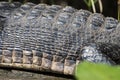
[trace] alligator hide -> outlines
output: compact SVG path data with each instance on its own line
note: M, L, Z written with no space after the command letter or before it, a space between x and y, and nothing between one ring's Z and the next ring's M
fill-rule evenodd
M35 70L41 71L45 71L59 73L69 75L74 75L75 68L80 62L85 60L90 61L97 63L106 63L111 65L120 64L120 26L119 21L111 17L105 17L101 14L97 13L92 13L86 10L78 10L73 8L69 6L63 7L56 5L52 5L40 4L36 5L32 3L27 3L23 5L20 4L22 3L17 2L13 3L1 2L0 5L0 59L0 66L7 67L19 68Z

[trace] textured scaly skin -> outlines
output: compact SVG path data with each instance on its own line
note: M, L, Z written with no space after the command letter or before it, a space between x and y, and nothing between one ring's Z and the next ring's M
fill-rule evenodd
M1 2L0 5L0 23L1 28L0 41L0 66L9 67L21 68L42 71L46 71L60 73L69 75L73 75L74 73L75 68L77 64L84 60L86 60L98 63L100 62L110 64L119 64L120 62L120 45L119 41L120 41L119 31L120 29L119 22L115 19L111 17L106 17L106 19L103 15L96 13L92 13L88 11L84 10L77 10L69 6L63 7L56 5L49 6L49 5L44 4L40 4L36 5L32 3L27 3L23 5L19 3L13 3ZM5 7L9 5L9 9Z

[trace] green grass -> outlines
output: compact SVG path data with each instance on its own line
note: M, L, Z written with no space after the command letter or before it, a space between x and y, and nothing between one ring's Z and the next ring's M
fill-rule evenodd
M75 75L77 79L78 80L120 80L120 66L113 66L102 64L97 64L88 62L84 62L82 63L77 66Z

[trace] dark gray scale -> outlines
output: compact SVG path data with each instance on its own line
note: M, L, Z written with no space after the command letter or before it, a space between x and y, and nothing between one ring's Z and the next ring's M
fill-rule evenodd
M53 6L47 6L47 8L41 16L42 20L41 20L44 25L44 22L46 23L48 21L49 22L50 20L50 22L54 20L54 18L56 15L54 14L58 13L61 8L62 7L55 5L51 5ZM47 20L47 21L43 21L46 20Z
M96 30L100 28L104 22L104 16L100 14L96 13L93 14L89 17L87 27L89 26L89 27L93 29L91 30Z
M14 11L13 12L9 18L9 20L7 20L7 22L2 33L3 34L2 37L3 41L2 39L3 43L2 45L3 47L3 54L5 53L14 54L12 53L16 51L16 48L19 48L20 49L24 47L20 45L23 43L21 41L21 37L22 39L20 32L22 31L21 28L21 24L20 19L17 18L19 17L15 18L17 17L12 15L17 14L18 14L22 17L26 14L25 11L27 12L27 8L28 10L34 5L29 3L25 5L22 5L18 10L18 11ZM19 61L16 61L15 57L14 59L12 59L12 56L8 57L7 56L6 54L5 57L3 56L3 62L7 62L10 63L14 62L19 62ZM18 54L20 55L24 54L23 53L21 49L21 52ZM25 61L32 61L32 59L30 60L24 60ZM22 59L22 58L23 56L19 58L20 59L21 58ZM23 62L23 60L22 61L21 59L21 62ZM24 12L24 14L21 13ZM30 57L32 57L31 54ZM19 9L20 11L19 13ZM17 54L16 52L15 54ZM24 53L25 55L25 52ZM17 58L19 57L16 57Z
M116 28L112 34L110 35L114 37L112 39L112 37L110 38L114 41L112 42L116 42L114 43L120 45L119 41L120 43L120 22L119 22Z
M97 43L97 46L98 44L100 51L104 54L102 55L107 55L110 59L111 57L111 61L112 59L116 64L120 64L120 46L116 44L110 43Z
M36 39L37 35L36 34L36 29L40 30L38 28L37 29L35 25L38 21L37 20L40 15L41 15L45 8L46 8L44 4L42 4L40 5L34 6L29 10L25 16L26 17L24 17L19 20L21 20L20 24L21 24L20 26L22 27L16 27L16 31L18 31L18 33L21 39L17 42L21 42L19 43L15 43L18 44L19 44L23 51L23 63L26 64L32 64L32 63L37 65L39 64L40 66L41 62L41 57L37 57L37 59L40 61L34 62L36 61L35 57L36 57L35 55L40 51L34 51L37 49L36 46L37 40L36 42L37 37ZM21 29L20 30L19 32L17 28ZM16 39L18 39L17 37L16 35Z
M0 4L0 16L1 14L0 20L1 24L0 22L0 27L2 30L5 25L5 27L8 26L7 21L8 23L8 19L6 18L10 18L10 16L14 10L19 8L21 5L21 3L17 2L14 3L2 2ZM3 36L5 34L7 37L8 32L7 34L6 31L2 31L4 30L0 31L0 32L2 35L0 35L1 37L1 39L4 39L2 37L5 37ZM3 41L3 40L0 40L2 43ZM1 46L4 46L2 44L1 42ZM7 22L6 23L6 24L3 23ZM6 41L8 40L7 38ZM1 33L5 33L3 34Z
M99 34L101 33L101 29L103 25L105 20L103 15L101 14L95 13L91 15L90 16L87 21L84 31L85 31L84 34L84 42L82 43L85 43L96 42L95 37Z
M53 25L53 30L56 30L53 32L57 32L54 34L56 34L56 38L54 39L56 39L54 43L55 47L54 47L56 51L57 55L58 53L62 53L58 51L62 51L64 48L65 50L63 51L67 50L68 50L67 47L68 46L69 46L69 44L67 45L65 44L69 43L69 32L70 33L68 29L67 31L67 27L69 27L68 24L70 22L72 15L75 10L75 9L68 7L66 7L64 8L63 9L60 13L61 14L57 14L59 15L57 16L55 21L56 21ZM61 49L62 49L62 50L58 50Z
M36 29L40 30L39 29L39 28L34 25L38 23L38 18L42 13L46 7L44 6L46 5L40 5L38 6L34 6L33 9L30 10L25 17L25 19L24 16L21 20L21 25L22 23L21 28L22 29L24 30L20 33L18 34L21 34L22 39L21 40L24 46L24 48L29 48L31 50L36 48L36 37L37 37L36 33ZM24 20L24 23L23 21Z
M42 60L41 64L38 65L40 65L44 68L46 69L50 69L51 67L53 54L52 56L53 51L52 53L52 49L54 46L53 44L54 40L54 36L51 34L53 33L52 28L52 24L57 13L61 8L60 6L55 5L51 6L47 6L46 4L46 9L42 10L42 12L40 16L36 19L37 22L36 23L33 27L32 29L37 28L35 31L35 36L36 34L35 38L34 36L32 37L36 39L36 42L33 43L36 43L36 46L34 50L36 52L32 54L34 55L33 57L34 61L33 62L34 64L38 64L38 62L35 62L35 58L36 56L41 62ZM41 59L41 61L40 58L40 57L35 55L36 53L37 50L39 53L40 54L42 54ZM32 46L32 43L31 44Z
M55 45L54 48L54 54L56 55L53 55L53 60L51 69L54 71L64 72L65 63L65 59L67 56L68 53L69 55L70 44L69 39L70 31L66 29L68 28L66 27L70 27L68 25L71 21L72 20L72 16L74 13L74 11L76 11L74 8L66 7L62 9L57 15L54 21L53 26L54 27L52 27L55 33L53 34L56 35L55 40L53 44Z
M17 2L13 3L5 2L0 2L0 15L4 16L5 17L9 17L13 11L21 6L21 3Z
M28 13L30 9L34 6L36 5L32 3L27 3L25 4L20 6L18 9L14 10L11 16L13 20L14 19L17 20L23 17L27 14L27 11Z
M65 6L67 7L63 8L63 12L72 13L73 13L77 10L76 9L69 6Z
M84 29L83 31L84 26L87 21L87 19L91 13L88 11L81 10L77 12L76 12L73 17L73 21L71 23L68 28L70 31L70 39L69 37L70 48L68 48L69 50L69 54L67 55L71 56L76 57L79 55L77 54L76 54L78 49L79 49L82 44L83 40L82 42L82 37L85 37L83 35Z
M7 19L6 17L0 16L0 48L2 48L2 32L4 28L5 23Z
M119 64L120 60L119 47L118 45L120 40L119 37L119 30L120 30L118 25L118 21L115 19L110 17L106 17L108 18L105 18L104 25L103 23L101 28L98 28L98 29L95 36L94 35L94 39L96 43L93 43L86 46L85 45L83 49L82 47L82 53L81 51L82 55L81 57L84 61L85 60L97 63L101 63L114 64ZM118 33L118 35L115 34ZM99 42L101 43L98 43Z
M19 2L12 2L12 4L16 5L14 6L19 6L17 7L18 9L21 5L21 3ZM10 3L9 2L9 4L10 4Z
M107 38L104 39L106 43L117 43L112 39L118 38L116 36L118 35L114 36L111 34L115 33L115 29L116 29L118 24L118 20L115 19L110 17L106 17L104 25L104 29L103 27L104 31L104 36Z
M40 50L41 48L41 52L45 52L46 53L51 54L51 49L49 48L53 47L52 44L52 43L54 39L53 35L52 34L52 26L53 20L57 13L61 8L62 7L56 6L54 5L52 6L47 6L47 8L46 8L38 19L37 25L39 28L39 32L38 30L36 31L37 37L37 44L39 47ZM53 8L53 7L54 6L55 7L57 8Z
M104 28L108 31L114 30L117 26L118 22L119 21L111 17L106 17L105 19Z
M83 28L86 27L84 25L86 24L87 20L87 19L91 13L88 11L81 10L76 12L75 12L72 17L72 21L71 22L66 29L67 31L68 29L70 33L69 34L69 40L68 38L69 45L67 49L68 50L67 53L67 57L65 58L64 67L64 73L69 74L74 73L71 71L74 71L75 66L80 59L81 58L78 58L80 53L78 53L78 51L82 45L82 36L83 38L82 34L85 34L82 32L84 32Z
M35 6L34 5L33 9L30 10L26 16L26 18L32 22L32 20L33 22L35 18L36 19L40 16L41 16L42 13L46 7L46 5L44 4L40 4ZM35 24L34 21L33 24Z
M108 49L106 49L107 47L105 48L105 45L101 43L98 44L98 43L96 44L95 43L88 44L83 47L81 51L81 59L84 61L85 60L86 61L94 62L94 63L104 63L104 64L110 64L110 65L113 65L116 64L115 61L113 61L110 57L107 56L109 55L109 52L107 52L108 53L108 55L106 55L106 53L104 52L112 48L111 47L110 48L111 44L108 46ZM102 50L101 49L104 49L105 51ZM113 53L111 52L113 54L114 52ZM102 46L102 45L104 45ZM102 44L102 45L101 45ZM104 47L103 46L104 46ZM117 49L118 49L118 48Z
M25 11L26 7L29 9L30 8L33 6L31 2L31 4L26 5L28 4L25 5L27 6L23 5L17 9L19 11L13 11L13 12L10 17L10 18L7 22L2 33L3 33L2 38L3 36L2 40L3 38L3 44L4 48L6 45L8 49L9 46L13 48L14 46L15 48L15 44L18 45L19 45L20 41L20 34L19 34L21 23L20 22L20 18L18 21L18 17L16 20L15 14L20 14L18 16L22 16L22 17L26 14ZM24 14L22 14L20 13L24 12ZM19 38L14 38L17 37ZM19 47L21 46L16 46ZM29 8L28 7L29 5Z
M0 48L0 64L2 60L2 48Z
M62 49L62 48L68 50L67 47L68 46L70 45L68 44L69 42L69 33L70 33L66 28L70 26L67 26L68 22L70 22L71 17L72 15L68 12L69 8L69 7L67 7L64 9L63 10L59 15L57 18L56 23L52 25L55 25L52 27L56 27L57 33L55 34L57 34L55 42L56 47L54 48L58 48L55 50L59 49L57 50ZM57 51L58 53L60 52L58 51ZM68 10L66 9L68 8ZM66 45L67 43L68 45ZM54 28L54 30L55 30L55 29ZM60 51L61 51L62 50L60 50Z
M73 17L73 21L67 26L69 26L68 29L69 29L71 33L70 34L71 38L69 40L73 41L71 42L69 43L72 43L72 48L71 46L72 51L77 51L78 48L82 45L84 34L84 30L87 20L88 17L90 16L91 12L83 10L80 10L76 12ZM75 49L72 49L73 48Z
M116 33L118 22L119 21L115 19L110 17L107 17L106 16L105 21L102 27L101 31L97 36L96 34L96 39L95 40L99 42L113 43L114 43L118 42L114 39L118 38L115 36L118 36L113 33Z
M22 5L21 8L24 10L28 10L34 6L36 5L36 4L29 2L27 3Z
M73 21L73 25L72 25L73 27L76 22L76 26L78 22L79 25L75 27L81 27L79 26L85 25L88 18L92 13L88 11L84 10L80 10L76 12L75 11L75 15Z
M26 16L27 20L27 24L28 23L27 25L30 27L28 28L30 31L29 37L30 43L30 45L29 45L33 51L34 50L38 48L37 47L36 45L38 44L37 41L38 41L37 38L38 37L37 32L41 31L40 30L40 26L39 25L35 25L39 23L39 19L38 19L42 14L46 8L46 5L44 4L40 4L36 6L29 12L30 13Z

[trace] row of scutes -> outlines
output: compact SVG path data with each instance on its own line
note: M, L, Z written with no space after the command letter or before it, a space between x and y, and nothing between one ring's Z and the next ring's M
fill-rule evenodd
M72 69L70 73L72 75L75 65L80 61L80 57L81 53L79 52L81 48L84 44L94 42L114 43L119 45L120 38L119 37L119 32L120 28L118 23L120 23L115 19L110 17L106 17L106 19L102 14L96 13L92 13L86 10L77 10L69 6L63 7L56 5L49 6L49 5L44 4L40 4L36 5L32 3L27 3L18 7L13 8L15 9L10 8L10 10L7 10L4 8L3 12L7 14L3 14L1 11L0 14L6 16L8 19L5 24L2 32L1 39L0 39L2 43L0 43L3 50L1 56L3 55L2 64L10 64L15 63L20 61L23 63L31 66L33 63L38 64L39 62L39 67L43 68L48 67L55 71L60 69L61 70L57 72L63 72L67 74L69 73L70 69ZM15 51L10 52L9 49L10 47L12 51L14 48L18 48L22 50L21 51L13 52ZM0 7L6 7L3 5L6 5L2 2ZM39 53L35 55L36 51ZM4 56L5 53L7 53L7 57L6 55ZM16 56L20 57L18 58L14 57ZM65 68L66 65L68 69ZM68 70L69 71L64 71L64 70ZM50 65L55 65L53 66Z

